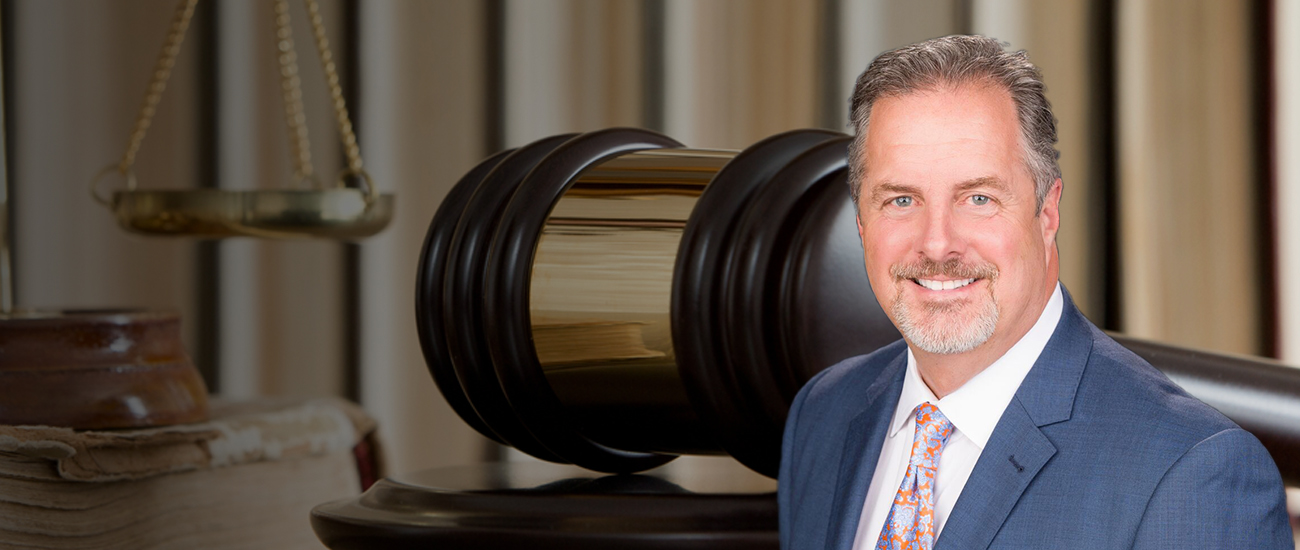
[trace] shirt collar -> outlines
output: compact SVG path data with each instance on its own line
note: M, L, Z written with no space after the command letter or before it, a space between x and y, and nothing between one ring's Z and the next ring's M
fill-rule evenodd
M1002 356L955 391L939 400L922 380L916 367L916 360L910 348L907 352L907 365L903 389L890 426L889 437L895 436L912 422L915 408L925 402L935 403L942 413L953 423L954 427L982 449L987 442L1001 415L1046 345L1059 322L1063 308L1062 290L1058 282L1040 317L1027 333Z

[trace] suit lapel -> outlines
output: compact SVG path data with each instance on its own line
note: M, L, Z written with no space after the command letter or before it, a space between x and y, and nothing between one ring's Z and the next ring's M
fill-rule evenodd
M861 409L852 420L847 431L838 476L828 532L827 545L828 550L851 550L869 486L891 420L901 394L907 360L905 350L887 368L880 378L865 393Z
M975 466L936 542L935 550L974 550L987 548L1029 485L1056 452L1056 448L1041 430L1042 426L1068 421L1073 410L1074 398L1092 347L1092 331L1089 324L1075 307L1069 295L1065 293L1061 320L1048 343L1004 412Z
M1040 431L1019 403L1013 400L1009 405L983 452L940 534L935 549L986 549L1026 488L1040 470L1055 453L1056 449Z

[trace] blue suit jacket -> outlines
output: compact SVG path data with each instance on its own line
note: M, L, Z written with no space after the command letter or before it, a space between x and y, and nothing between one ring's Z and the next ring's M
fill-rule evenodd
M1094 327L1066 297L1061 321L1041 355L1007 407L978 460L935 545L935 550L1009 549L1294 548L1282 483L1276 466L1256 438L1170 382L1167 377ZM901 340L865 356L850 358L818 374L804 386L794 401L786 424L778 492L782 548L790 549L850 549L891 415L900 397L906 365L906 346Z

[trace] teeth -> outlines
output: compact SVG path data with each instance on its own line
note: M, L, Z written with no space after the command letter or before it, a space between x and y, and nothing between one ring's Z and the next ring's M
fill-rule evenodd
M974 277L967 279L942 281L922 279L915 279L916 282L927 289L938 291L943 290L951 290L963 287L975 281Z

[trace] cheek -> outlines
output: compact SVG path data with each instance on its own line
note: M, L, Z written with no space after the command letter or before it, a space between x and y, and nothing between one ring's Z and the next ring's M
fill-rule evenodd
M1022 286L1035 279L1044 268L1044 260L1043 243L1036 226L1032 228L1017 224L996 228L990 228L980 233L981 237L972 239L972 248L976 250L980 259L994 264L999 270L1000 286Z
M868 222L863 229L862 239L865 269L870 285L878 300L889 300L893 293L886 291L892 283L889 273L891 265L899 261L894 249L898 246L889 238L891 233L878 222Z
M893 266L915 260L915 229L903 220L883 219L867 226L865 231L864 248L866 272L868 276L871 289L878 303L892 317L892 308L900 289L890 272Z
M888 251L907 250L924 229L924 225L918 222L917 216L911 219L903 218L893 218L881 215L877 215L867 223L864 229L865 233L865 242L875 249L882 251Z
M1016 262L1024 255L1024 248L1025 242L1011 239L999 238L995 232L984 237L971 240L972 248L977 251L982 260L997 264L999 268L1005 269Z
M870 275L874 277L877 272L888 272L890 266L900 261L906 253L907 247L897 228L885 223L875 222L865 226L863 238L863 245L866 267Z

